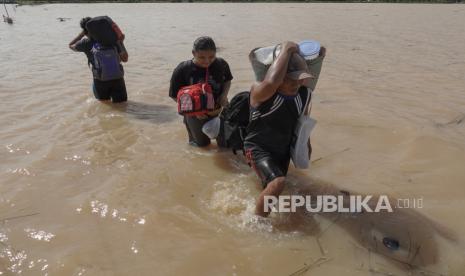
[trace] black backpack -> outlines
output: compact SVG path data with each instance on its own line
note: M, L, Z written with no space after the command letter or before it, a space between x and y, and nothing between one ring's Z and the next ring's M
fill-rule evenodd
M231 149L235 155L237 150L243 150L243 143L246 136L246 130L249 123L250 111L249 102L250 92L246 91L237 94L232 98L229 105L222 112L220 116L221 121L220 132L217 138L218 146Z
M115 30L121 31L117 25L113 21L110 17L106 16L98 16L94 17L86 23L86 29L90 37L96 41L104 45L108 46L116 44L118 40L118 34Z

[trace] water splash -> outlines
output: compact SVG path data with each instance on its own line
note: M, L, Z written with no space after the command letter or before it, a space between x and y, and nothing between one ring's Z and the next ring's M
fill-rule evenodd
M5 145L5 147L9 153L21 152L22 150L25 154L29 155L30 153L30 151L23 149L19 147L16 147L12 144L7 144L9 145Z
M29 237L36 240L50 242L52 238L56 237L55 236L54 234L46 232L42 230L37 230L29 228L24 229L24 231L28 234L28 238Z
M0 259L6 259L8 260L10 264L6 269L11 272L19 274L22 272L21 268L23 264L26 260L27 259L27 255L25 251L24 250L18 251L17 251L9 245L5 246L0 252Z
M24 168L17 168L15 169L9 169L8 168L7 173L17 174L21 175L30 176L31 174L31 173L28 169Z
M0 233L0 242L4 243L8 241L8 238L6 234L1 232Z
M259 217L254 214L255 208L255 198L249 187L251 186L248 180L248 175L240 174L231 180L225 181L218 181L213 186L213 192L210 199L206 202L207 208L217 213L221 217L226 219L227 224L242 231L261 232L272 232L273 230L272 220L271 219Z
M104 218L109 217L113 219L117 220L121 222L127 222L130 216L130 221L137 225L143 225L146 223L146 219L144 216L140 216L135 214L131 214L127 212L122 213L119 209L112 208L107 204L104 203L97 200L90 201L90 210L92 214L97 214L99 217ZM82 206L75 209L77 213L81 214L84 210Z
M66 156L65 155L64 160L69 161L81 162L83 164L89 166L91 165L91 161L87 158L83 158L82 156L78 155L75 155L71 156Z
M134 240L131 246L131 251L135 254L136 254L140 251L136 248L136 243Z
M96 213L100 215L100 217L105 218L108 212L108 205L103 203L96 200L90 202L92 210L91 212L94 213Z

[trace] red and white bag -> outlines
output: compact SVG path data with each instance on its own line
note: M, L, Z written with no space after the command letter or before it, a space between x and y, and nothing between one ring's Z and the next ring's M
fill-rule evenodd
M206 73L206 77L205 82L183 87L180 88L177 95L178 113L182 115L193 116L203 115L214 110L215 104L213 95L212 88L208 82L208 67Z

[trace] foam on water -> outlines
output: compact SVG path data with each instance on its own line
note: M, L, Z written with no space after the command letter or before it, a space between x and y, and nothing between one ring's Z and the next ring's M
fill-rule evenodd
M231 227L245 231L260 231L271 232L273 228L269 219L265 219L258 217L254 214L255 210L255 200L254 196L257 193L251 191L250 186L249 176L244 174L240 174L231 180L215 182L213 186L211 197L205 203L209 209L226 222Z

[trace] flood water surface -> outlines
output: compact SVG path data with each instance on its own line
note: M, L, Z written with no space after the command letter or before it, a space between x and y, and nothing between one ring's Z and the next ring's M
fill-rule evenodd
M465 229L462 211L465 207L465 51L464 5L323 4L60 4L50 5L8 7L16 23L0 25L0 275L465 275L463 236ZM423 208L402 210L392 215L350 215L320 214L296 218L286 215L272 215L270 219L257 219L253 214L255 199L260 191L257 178L241 156L218 150L215 144L206 149L188 147L185 128L167 91L172 71L179 62L191 58L192 40L201 35L211 35L219 47L218 55L228 61L234 78L229 96L248 89L254 80L247 53L253 48L290 40L316 39L326 46L327 54L313 101L312 116L319 122L312 134L313 153L311 170L301 171L291 168L286 193L334 194L343 189L354 193L380 195L387 194L394 198L422 199ZM84 54L71 52L66 45L78 34L80 17L109 14L124 31L130 59L125 68L129 102L117 107L96 102L91 91L91 76ZM401 249L384 237L396 237Z

